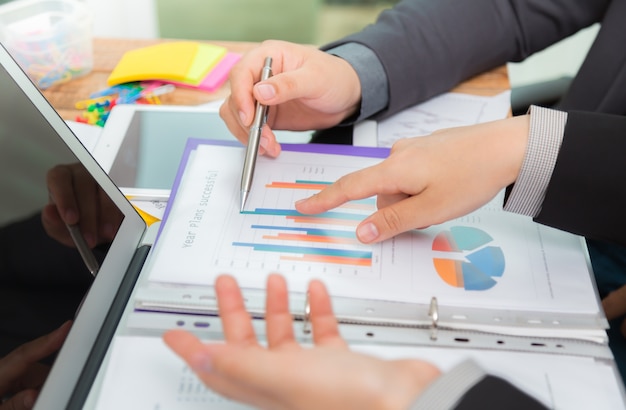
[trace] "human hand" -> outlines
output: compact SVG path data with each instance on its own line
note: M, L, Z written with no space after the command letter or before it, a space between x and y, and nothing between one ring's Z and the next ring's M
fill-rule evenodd
M47 174L47 183L50 201L42 210L42 223L49 236L68 246L75 246L69 233L67 225L80 225L80 229L83 236L90 248L112 241L123 218L122 214L87 171L81 163L66 165L59 165L49 170Z
M263 128L260 143L260 153L276 157L280 152L280 147L271 129L308 130L328 128L337 124L355 112L361 97L361 86L356 72L348 62L336 56L324 52L312 46L302 45L281 41L269 40L247 53L230 72L231 95L226 99L220 109L220 115L233 135L245 144L248 139L248 132L254 116L255 101L270 106L267 125ZM268 81L259 82L261 70L266 57L273 57L272 69L273 75Z
M14 410L29 409L33 407L39 390L43 384L49 372L49 367L37 362L59 350L67 335L72 323L68 321L52 332L20 346L6 356L0 359L0 396L11 396L9 399L0 403L0 410Z
M606 316L609 321L626 315L626 285L623 286L605 296L602 300L602 306ZM620 330L622 334L626 339L626 319L621 323Z
M313 196L296 202L296 210L306 214L317 214L336 207L348 201L366 198L377 195L378 210L360 223L356 230L357 238L364 243L378 242L408 230L430 226L467 214L485 204L504 188L515 181L520 171L527 143L529 122L527 115L477 125L441 130L429 136L400 140L395 143L388 158L374 166L347 175Z
M314 348L302 347L294 338L293 319L288 310L288 293L286 283L282 276L272 274L267 281L266 313L267 349L258 343L249 314L245 310L241 293L235 280L229 276L220 276L216 282L219 309L225 336L225 344L204 344L191 333L181 330L173 330L164 334L164 341L182 357L208 387L224 396L262 408L271 409L389 409L405 408L433 381L441 374L432 364L418 360L383 360L350 351L340 335L327 291L321 281L312 281L309 286L310 316L313 333Z

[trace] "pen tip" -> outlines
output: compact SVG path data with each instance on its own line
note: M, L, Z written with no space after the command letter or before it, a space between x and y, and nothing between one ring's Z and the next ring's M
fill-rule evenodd
M247 192L243 191L241 193L240 208L240 212L243 212L244 210L247 197Z

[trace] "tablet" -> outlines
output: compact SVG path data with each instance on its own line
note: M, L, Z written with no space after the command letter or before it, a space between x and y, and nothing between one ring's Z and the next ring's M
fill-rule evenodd
M219 115L215 108L179 106L139 105L119 105L112 110L99 140L94 149L93 155L126 196L139 200L167 200L187 139L192 138L227 140L235 140ZM298 132L276 131L277 139L282 143L305 143L310 141L313 132L309 131Z

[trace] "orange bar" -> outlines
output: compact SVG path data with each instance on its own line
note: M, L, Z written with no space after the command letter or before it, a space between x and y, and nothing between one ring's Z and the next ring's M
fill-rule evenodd
M321 190L328 186L327 184L309 184L289 182L272 182L271 184L267 184L265 188L277 188L298 189Z
M302 234L296 234L280 233L276 236L266 235L262 239L277 240L299 241L312 242L324 243L347 244L359 244L359 241L353 238L344 238L323 236Z
M297 261L310 262L327 263L334 264L351 265L360 266L371 266L372 262L370 258L353 258L332 256L306 255L301 257L289 256L281 256L281 260Z

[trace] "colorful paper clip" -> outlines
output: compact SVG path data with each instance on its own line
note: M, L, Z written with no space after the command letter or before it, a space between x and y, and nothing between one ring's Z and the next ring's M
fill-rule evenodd
M161 104L160 98L158 97L174 91L176 87L171 84L164 84L160 82L143 82L141 83L126 83L110 87L91 94L89 99L78 101L75 105L76 109L83 110L82 114L76 117L76 121L93 125L104 126L113 107L118 104Z

